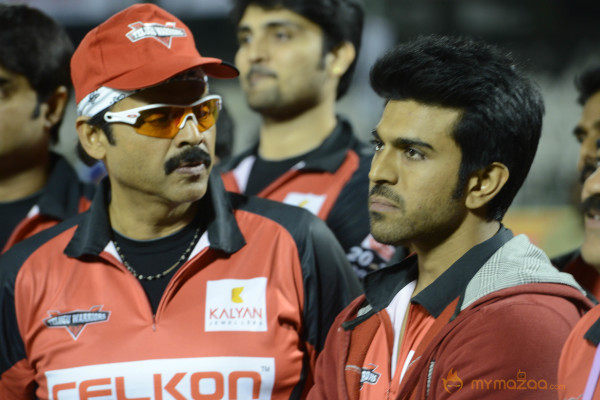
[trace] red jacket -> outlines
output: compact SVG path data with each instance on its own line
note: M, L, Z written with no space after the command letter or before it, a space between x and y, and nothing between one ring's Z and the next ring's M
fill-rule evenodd
M201 209L209 216L208 227L188 259L169 281L155 314L140 283L123 265L111 240L111 228L107 218L108 188L102 185L89 210L14 246L0 258L0 399L9 400L105 397L122 399L215 398L303 399L311 385L316 356L322 348L329 328L336 314L361 292L360 286L336 240L323 222L304 210L265 200L225 192L219 178L213 174Z
M591 303L571 277L555 270L539 251L519 236L502 245L484 264L473 267L475 274L465 278L465 282L454 284L446 278L453 273L455 278L464 272L452 268L458 266L464 269L466 260L474 261L472 255L468 253L454 265L432 284L439 297L446 297L443 308L436 312L434 323L417 349L399 387L391 386L392 378L389 364L381 365L367 358L375 336L387 341L388 359L392 356L394 332L386 308L397 292L415 277L416 261L413 256L401 264L370 274L365 282L365 295L356 300L340 314L332 326L323 352L318 358L314 385L308 399L355 400L369 397L360 395L370 385L387 385L388 399L535 399L555 399L557 367L560 350L569 332L583 313L591 307Z
M29 213L14 229L2 251L4 252L15 244L70 217L88 209L90 205L94 190L93 185L82 183L73 169L61 156L53 155L51 172L43 194L38 203Z
M564 346L561 354L558 373L559 393L558 400L568 400L572 399L581 400L588 383L593 391L592 399L600 398L600 381L599 376L592 376L591 372L594 361L600 340L600 306L596 306L583 317L577 324L569 336Z

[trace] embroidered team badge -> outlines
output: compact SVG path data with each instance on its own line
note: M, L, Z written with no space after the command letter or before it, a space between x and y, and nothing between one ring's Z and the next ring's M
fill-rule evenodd
M376 372L375 371L375 370L378 366L379 365L369 364L372 368L362 368L361 371L360 387L362 390L362 386L365 384L376 385L381 375L380 373Z
M90 307L90 310L79 310L63 313L56 311L48 311L49 317L43 321L46 326L50 328L65 328L76 341L87 324L106 322L109 321L110 311L101 311L102 305Z
M175 37L183 37L187 36L184 29L175 27L175 22L168 22L163 25L156 23L143 23L139 21L128 25L132 30L126 34L127 38L132 42L135 42L144 39L150 38L158 41L170 49L172 40Z

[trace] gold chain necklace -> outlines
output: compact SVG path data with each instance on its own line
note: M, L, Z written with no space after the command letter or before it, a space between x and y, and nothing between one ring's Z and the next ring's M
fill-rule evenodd
M194 247L199 237L200 229L199 226L195 231L193 238L189 245L185 251L174 264L164 271L160 273L152 275L146 276L140 274L128 263L119 246L115 238L113 236L113 241L117 252L121 259L125 267L139 280L146 280L150 281L155 279L159 279L167 275L186 260Z

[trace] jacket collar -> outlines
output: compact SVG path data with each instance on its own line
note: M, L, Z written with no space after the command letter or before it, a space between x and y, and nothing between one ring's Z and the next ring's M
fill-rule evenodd
M208 190L206 194L208 207L199 207L202 217L206 221L210 248L231 254L242 248L245 244L245 240L236 221L229 195L225 191L222 181L218 174L212 172L209 178ZM82 219L71 240L65 250L65 254L72 257L80 257L84 255L99 255L111 240L112 230L108 213L108 207L110 196L110 185L107 177L100 184L88 212L83 215Z
M82 183L79 179L78 175L66 160L55 153L51 153L51 170L48 181L44 188L43 193L37 204L41 214L59 220L63 220L70 216L78 213L79 209L79 204L81 196L91 197L93 192L93 186Z
M473 247L443 273L431 284L410 300L414 303L420 304L433 316L437 318L452 301L461 295L471 280L488 259L501 247L513 237L512 232L502 226L499 231L491 238ZM364 282L366 297L374 312L379 311L387 307L399 291L405 286L418 277L417 255L413 255L400 263L374 272L366 276Z
M348 150L353 150L357 152L362 156L370 156L372 152L365 143L358 140L354 135L352 127L348 120L341 116L337 116L338 122L334 130L319 147L308 153L300 163L300 170L322 171L333 173L337 170L344 161ZM227 171L235 168L240 162L248 157L258 153L258 142L253 147L248 150L229 160L224 161L219 169L221 171Z

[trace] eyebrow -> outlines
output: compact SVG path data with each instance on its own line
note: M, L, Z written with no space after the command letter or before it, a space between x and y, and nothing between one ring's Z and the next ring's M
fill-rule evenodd
M394 147L402 148L414 146L423 147L435 151L434 147L428 143L418 140L406 138L396 138L391 142ZM381 140L377 130L372 130L372 134L377 140Z
M288 27L296 29L300 29L300 25L294 22L285 20L273 20L275 21L270 21L263 25L262 26L263 28L272 29L270 28ZM238 33L241 32L246 32L251 31L251 28L247 25L242 25L237 28Z
M587 133L587 130L582 127L578 125L573 130L573 134L576 136L580 136L578 135L583 134ZM593 129L595 129L600 130L600 119L598 120L596 120L592 125Z

